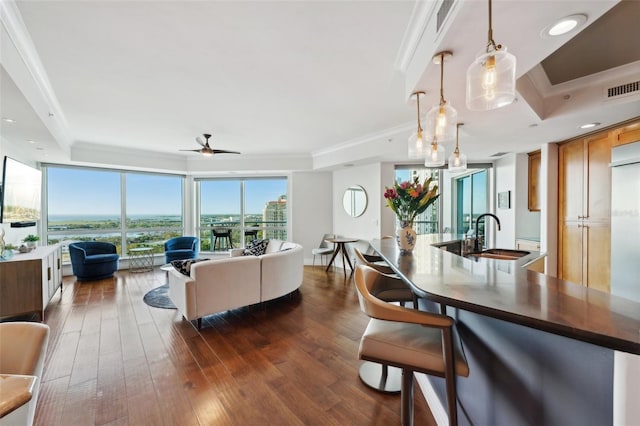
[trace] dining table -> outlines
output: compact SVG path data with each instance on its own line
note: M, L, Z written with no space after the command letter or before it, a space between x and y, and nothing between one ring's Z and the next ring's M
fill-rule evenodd
M346 244L358 242L360 238L338 237L333 238L327 238L326 241L334 244L335 248L332 256L327 266L326 271L328 271L337 256L341 251L342 255L342 263L345 276L346 278L346 264L350 267L351 271L355 270L354 269L348 254L346 251ZM345 265L345 258L347 260Z

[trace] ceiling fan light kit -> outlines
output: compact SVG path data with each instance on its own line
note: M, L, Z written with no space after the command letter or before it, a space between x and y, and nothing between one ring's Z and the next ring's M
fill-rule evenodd
M413 159L420 159L425 158L429 144L428 144L421 126L420 115L420 95L426 94L423 91L413 92L412 97L416 96L417 108L417 128L415 132L411 134L408 140L408 158Z
M475 60L469 67L467 71L466 94L466 105L470 110L481 111L496 109L511 104L516 98L515 88L516 60L515 56L507 52L507 47L495 43L493 39L492 20L492 1L488 0L489 20L488 42L485 50L479 53Z

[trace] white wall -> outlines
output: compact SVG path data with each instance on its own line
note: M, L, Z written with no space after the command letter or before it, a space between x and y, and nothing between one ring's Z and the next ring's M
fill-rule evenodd
M291 175L289 199L291 216L290 224L291 234L291 240L303 246L304 250L305 264L311 264L312 258L311 249L318 247L324 233L333 233L333 189L332 185L333 177L331 172L296 172ZM340 199L340 208L342 203Z
M540 212L531 212L528 208L528 154L509 154L499 159L495 164L495 214L499 217L501 224L501 230L495 233L495 246L502 248L515 248L515 238L540 238L541 218ZM510 209L498 208L498 194L510 190Z
M553 276L557 276L557 257L558 233L558 144L544 144L542 148L541 171L541 180L540 184L542 189L541 212L542 210L541 227L541 251L547 253L545 269L545 274Z
M516 164L516 154L509 154L499 159L495 164L495 193L496 205L495 214L499 217L501 224L501 230L496 232L495 237L495 247L504 248L515 248L516 228L516 215L513 201L514 201L516 182L516 174L515 170ZM506 191L511 191L511 208L507 209L498 208L497 194ZM486 224L493 222L490 218Z
M528 165L529 163L527 154L517 154L515 170L516 176L516 180L515 184L516 188L512 200L515 208L516 220L516 238L540 238L540 230L541 223L540 212L533 212L528 210Z
M381 219L380 214L383 201L383 195L381 191L381 163L350 167L333 172L333 230L336 234L368 240L380 237L380 227ZM345 189L353 185L359 185L364 188L368 199L367 207L364 213L359 217L354 218L348 215L343 208L342 199Z

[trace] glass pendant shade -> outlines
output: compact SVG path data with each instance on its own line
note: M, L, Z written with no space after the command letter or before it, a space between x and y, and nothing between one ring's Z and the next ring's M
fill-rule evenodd
M427 133L425 136L427 140L436 139L441 142L455 139L457 116L457 110L446 103L432 107L426 116L426 123L425 132Z
M408 158L413 159L420 159L425 158L430 144L426 142L423 131L417 131L412 133L408 140Z
M445 165L445 151L443 146L435 141L430 145L430 148L425 158L425 167L439 167Z
M467 167L467 158L465 154L461 153L456 149L449 158L448 165L448 170L451 172L461 172L466 171Z
M467 70L466 101L467 108L471 110L482 111L496 109L511 104L516 98L516 60L515 56L507 52L507 48L503 46L498 50L490 49L479 54Z

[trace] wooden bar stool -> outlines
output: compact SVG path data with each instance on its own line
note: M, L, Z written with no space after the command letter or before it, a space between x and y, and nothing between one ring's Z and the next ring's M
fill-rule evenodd
M381 273L370 267L361 265L356 268L355 281L361 308L371 319L361 339L358 358L396 367L402 369L401 410L402 425L413 425L413 372L420 372L445 378L449 421L449 425L457 425L456 375L468 377L469 369L464 354L458 340L453 337L454 320L448 316L410 309L384 302L372 294L376 287L383 286L385 281L399 279Z

